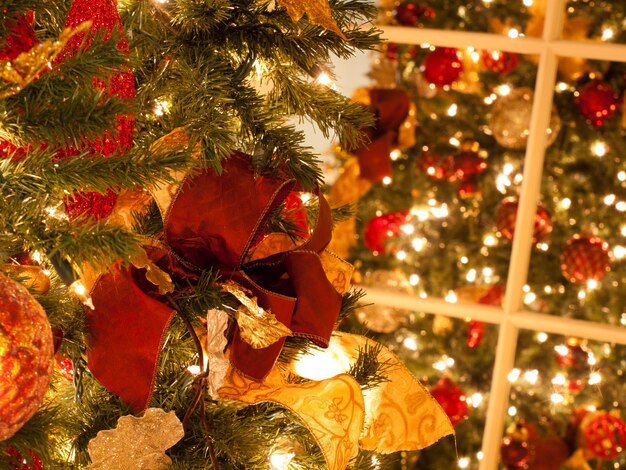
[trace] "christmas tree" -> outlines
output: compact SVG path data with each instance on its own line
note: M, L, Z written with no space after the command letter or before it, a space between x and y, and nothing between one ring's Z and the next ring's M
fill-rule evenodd
M454 431L440 406L387 348L365 337L332 331L355 307L360 294L350 290L351 265L327 250L333 221L347 217L346 207L330 207L320 190L321 174L316 156L303 145L303 136L288 123L291 116L311 120L327 135L335 134L346 147L365 143L363 129L375 122L367 109L327 87L331 54L342 57L377 46L380 33L368 23L377 11L367 1L149 0L74 0L2 0L0 36L0 467L9 469L76 468L122 469L201 468L279 469L294 468L377 468L397 458L394 451L422 449Z
M389 304L357 308L351 326L357 331L367 330L398 354L418 378L425 380L455 426L456 442L444 440L418 455L407 455L402 468L429 469L484 468L484 437L496 351L507 346L498 343L498 321L506 295L520 296L524 317L537 321L515 325L519 330L515 363L503 373L510 385L507 422L496 440L501 469L620 468L626 464L626 431L624 403L626 273L625 250L626 172L623 98L626 67L623 61L592 60L567 56L558 58L556 87L545 138L546 150L539 199L530 201L535 210L529 270L517 293L506 292L508 279L521 275L510 270L520 196L530 170L540 171L543 160L527 155L534 91L540 60L537 55L472 47L470 37L488 45L488 37L459 32L490 32L539 48L551 1L466 1L427 2L411 0L382 3L380 21L388 37L417 37L413 44L387 43L373 61L370 77L375 84L354 94L355 101L370 106L378 121L367 129L369 144L342 148L336 153L343 167L330 192L331 204L357 204L357 216L339 223L331 248L355 262L358 283ZM560 39L594 44L626 42L624 2L553 2L564 11ZM592 340L583 336L555 334L567 318L607 332L606 341L597 333ZM445 47L460 37L468 39L464 48ZM482 319L491 319L496 326L472 317L476 311ZM438 30L453 30L459 34L440 35ZM547 116L551 103L542 102Z

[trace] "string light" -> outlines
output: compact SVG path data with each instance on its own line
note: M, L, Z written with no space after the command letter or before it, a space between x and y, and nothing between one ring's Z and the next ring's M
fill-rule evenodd
M161 117L169 112L171 105L169 101L165 100L160 100L155 102L155 105L153 109L153 115L154 113L157 117Z
M415 285L419 284L420 279L418 275L416 274L411 274L409 278L409 283L413 286L417 286Z
M566 210L570 208L572 203L571 199L567 198L562 199L560 202L561 207Z
M532 292L530 292L526 294L524 298L524 303L527 304L531 304L535 301L537 297L535 296L537 295Z
M539 243L538 242L537 247L538 249L545 252L548 251L549 247L549 246L547 243L543 242Z
M589 377L588 382L589 385L597 385L597 384L601 383L602 379L601 375L597 372L592 372Z
M559 373L552 379L552 384L562 386L566 384L566 378L563 374Z
M521 374L521 373L520 369L516 368L513 368L509 373L507 376L509 382L516 382L519 378Z
M466 264L470 261L469 260L466 256L462 256L460 259L460 261L462 264ZM623 230L626 232L626 227L625 225Z
M551 402L555 404L560 404L564 402L565 400L564 396L559 393L553 393L550 398Z
M537 369L533 369L525 372L524 373L524 380L530 384L533 385L537 383L539 375L539 373Z
M506 96L510 94L512 90L510 85L506 84L504 84L495 88L495 92L499 95L502 96Z
M626 171L619 171L617 175L618 180L622 182L626 181Z
M470 402L471 406L475 407L473 408L478 408L482 402L483 400L483 396L481 393L477 392L472 394L468 401Z
M396 258L400 261L402 261L406 260L407 257L407 253L403 250L399 250L396 254Z
M569 87L567 83L563 82L559 82L556 87L557 91L559 92L563 92L567 90L568 90Z
M626 256L626 247L619 245L618 245L613 248L613 255L617 260L621 260L625 258Z
M515 28L510 28L507 34L509 38L514 39L518 38L520 35L520 34L519 30Z
M544 332L538 332L537 335L537 340L539 343L543 343L546 342L548 338L548 334ZM545 286L548 287L550 286Z
M291 462L295 456L295 453L290 452L276 451L271 454L270 459L271 470L287 470Z
M86 287L79 279L71 283L69 287L69 292L71 293L81 300L83 304L93 310L96 309L91 298L88 294Z
M508 415L512 417L516 415L517 413L517 408L514 406L510 406L507 411Z
M469 282L473 282L475 281L477 277L477 273L475 269L473 269L473 268L469 270L466 276L466 280Z
M193 364L189 366L188 365L187 369L191 374L196 375L200 374L201 373L201 369L199 365L195 364Z
M452 104L448 109L447 112L448 116L452 117L456 116L458 110L458 106L456 104Z
M383 185L387 186L391 184L392 182L392 178L388 176L385 176L382 181Z
M615 208L619 211L622 212L626 211L626 202L622 201L620 201L615 204Z
M449 303L456 303L458 300L458 298L456 294L453 290L449 290L445 297L445 301Z
M417 351L418 347L418 344L415 338L411 336L407 336L403 341L403 346L408 349L412 351Z
M390 152L390 156L391 160L395 161L399 159L402 154L401 151L397 150L393 150Z
M461 143L460 140L455 137L453 137L449 139L450 146L451 145L456 147L460 146Z
M400 228L402 232L403 232L408 235L410 235L414 233L415 229L414 225L410 224L403 224Z
M594 279L589 279L586 284L588 289L593 290L593 289L597 289L599 285L598 281Z
M605 156L608 151L608 147L606 143L602 141L595 141L591 146L591 150L594 155L598 157L602 157Z
M485 246L495 246L497 243L497 239L492 235L488 235L484 238L483 242Z
M614 203L616 199L616 195L614 194L610 194L606 196L605 196L603 200L604 204L609 206L613 204Z
M614 36L614 32L612 28L608 28L608 27L603 29L601 38L603 41L607 41L613 38Z
M458 461L458 467L462 469L465 469L469 467L470 463L470 459L467 457L460 457Z
M424 238L414 238L412 241L412 245L413 249L417 252L421 252L427 244L427 240Z

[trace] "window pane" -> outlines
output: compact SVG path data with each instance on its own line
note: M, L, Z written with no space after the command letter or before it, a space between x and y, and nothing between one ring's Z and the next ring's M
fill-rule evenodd
M408 117L394 128L377 130L380 139L397 131L396 139L384 155L373 152L355 158L345 151L345 173L334 186L331 201L335 205L348 201L346 194L359 193L357 218L354 232L358 239L350 254L364 269L400 269L409 281L406 293L443 298L451 302L461 301L500 306L508 272L518 195L522 181L522 164L525 153L537 65L536 57L492 51L447 49L402 45L393 48L389 44L386 57L380 57L372 70L378 86L362 90L358 98L371 105L377 113L388 113L404 95L409 99ZM392 171L383 178L368 178L380 161L390 165ZM455 69L447 67L451 59L461 65L461 71L448 82L449 76L435 74L439 70L452 73ZM358 160L361 180L351 179L350 163ZM555 141L561 124L556 115L550 131L550 140ZM392 84L397 87L392 92L385 88ZM372 105L373 98L381 103L376 106ZM386 103L379 96L389 96Z
M534 310L563 316L625 325L626 283L626 145L621 96L624 89L624 76L626 65L621 63L596 64L603 72L602 79L586 77L577 81L562 80L556 85L555 108L562 122L562 129L555 143L547 149L542 188L541 204L553 229L545 240L539 240L533 249L528 284L527 307ZM542 222L538 211L536 227Z
M626 395L626 383L624 379L624 368L626 364L626 346L578 339L536 332L521 331L515 367L509 375L511 387L507 428L501 450L503 463L520 462L525 459L530 468L561 468L568 459L578 459L578 463L587 460L591 468L607 469L622 468L626 463L626 454L623 450L626 439L626 424L622 421L626 416L614 411L623 408ZM612 431L603 436L603 432L612 427Z
M566 19L562 33L562 39L600 41L626 44L626 3L618 0L593 1L569 0L567 4Z

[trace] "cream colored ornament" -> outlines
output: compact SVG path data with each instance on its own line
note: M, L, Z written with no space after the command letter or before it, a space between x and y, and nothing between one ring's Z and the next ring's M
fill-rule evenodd
M174 412L167 412L158 408L148 408L142 417L137 417L130 415L121 417L115 429L101 431L88 443L88 452L93 463L86 468L90 470L119 470L124 469L165 470L171 465L172 461L164 452L176 444L184 435L183 425Z

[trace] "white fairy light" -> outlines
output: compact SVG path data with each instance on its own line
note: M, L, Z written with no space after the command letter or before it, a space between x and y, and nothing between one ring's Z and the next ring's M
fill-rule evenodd
M530 384L533 385L537 383L539 375L539 373L537 369L533 369L524 372L524 380Z
M614 204L612 203L614 203L616 199L616 195L614 194L608 194L610 195L606 195L603 200L604 204L609 206Z
M561 207L566 210L570 208L572 203L571 199L567 198L563 198L560 202Z
M591 150L594 155L598 157L602 157L605 156L608 151L608 147L606 143L602 141L594 141L591 146Z
M199 365L195 364L193 364L189 366L188 365L187 370L193 375L197 375L201 373L201 369Z
M392 182L392 178L388 176L384 176L382 180L383 185L387 186L391 184Z
M508 373L507 377L510 383L511 382L516 382L519 378L521 374L521 373L520 369L516 368L514 368Z
M519 37L520 35L520 34L519 30L515 28L510 28L507 34L509 38L514 39Z
M547 341L548 337L548 334L544 332L538 332L537 335L537 340L539 343L543 343Z
M466 275L466 280L469 282L473 282L475 281L477 277L477 273L475 269L471 268Z
M412 351L417 351L418 347L418 345L416 339L411 336L407 336L403 341L403 346L408 349Z
M614 30L611 28L608 27L603 29L601 39L604 41L608 41L614 37Z
M390 152L390 156L391 160L395 161L399 159L402 154L401 151L396 149L397 150L393 150Z
M460 140L455 137L453 137L449 139L450 146L451 145L456 147L460 146L461 143Z
M613 255L617 260L621 260L625 258L626 256L626 247L619 245L618 245L613 248Z
M601 375L597 372L592 372L589 377L588 382L589 385L597 385L597 384L601 383L602 379Z
M560 404L564 402L565 400L564 396L559 393L553 393L550 398L551 402L555 404Z
M517 413L517 408L514 406L510 406L507 411L507 414L512 417L516 415Z
M513 172L514 168L512 164L510 163L506 163L503 167L503 174L505 175L509 175Z
M495 88L496 93L501 96L506 96L510 94L512 90L511 86L507 84L503 84Z
M412 245L413 249L417 252L421 252L427 244L427 240L424 238L422 238L417 237L412 240Z
M626 181L626 171L619 171L617 175L618 180L622 182Z
M295 453L290 452L276 451L271 454L270 459L271 470L287 470L289 467L291 462L295 456Z
M589 279L586 284L588 289L593 290L598 288L599 284L597 280L593 279Z
M566 384L566 378L563 374L559 373L555 375L551 382L553 383L551 384L562 386Z
M456 104L452 104L448 109L447 111L447 115L451 117L457 116L456 115L458 110L458 106Z
M483 400L483 396L480 392L476 392L471 395L470 399L471 405L475 408L479 407Z
M458 459L458 467L462 469L465 469L469 467L470 463L470 459L467 457L462 457Z
M405 251L401 250L400 250L396 253L396 257L399 261L403 261L407 258L407 254Z
M615 204L615 208L619 211L621 212L625 212L626 210L626 202L622 201L620 201Z
M408 235L412 234L415 230L415 226L411 224L403 224L400 228L402 232L403 232Z
M533 303L536 299L537 298L535 293L531 292L528 292L524 297L524 303L528 305Z
M445 297L445 301L449 303L456 303L458 300L458 298L456 294L453 290L449 290Z
M466 264L470 261L469 260L466 256L462 256L460 259L460 261L462 264ZM624 228L626 231L626 226Z
M417 286L415 285L419 284L420 279L418 275L416 274L411 274L409 278L409 283L413 286Z
M485 246L495 246L497 243L497 239L492 235L488 235L484 238L483 242Z

